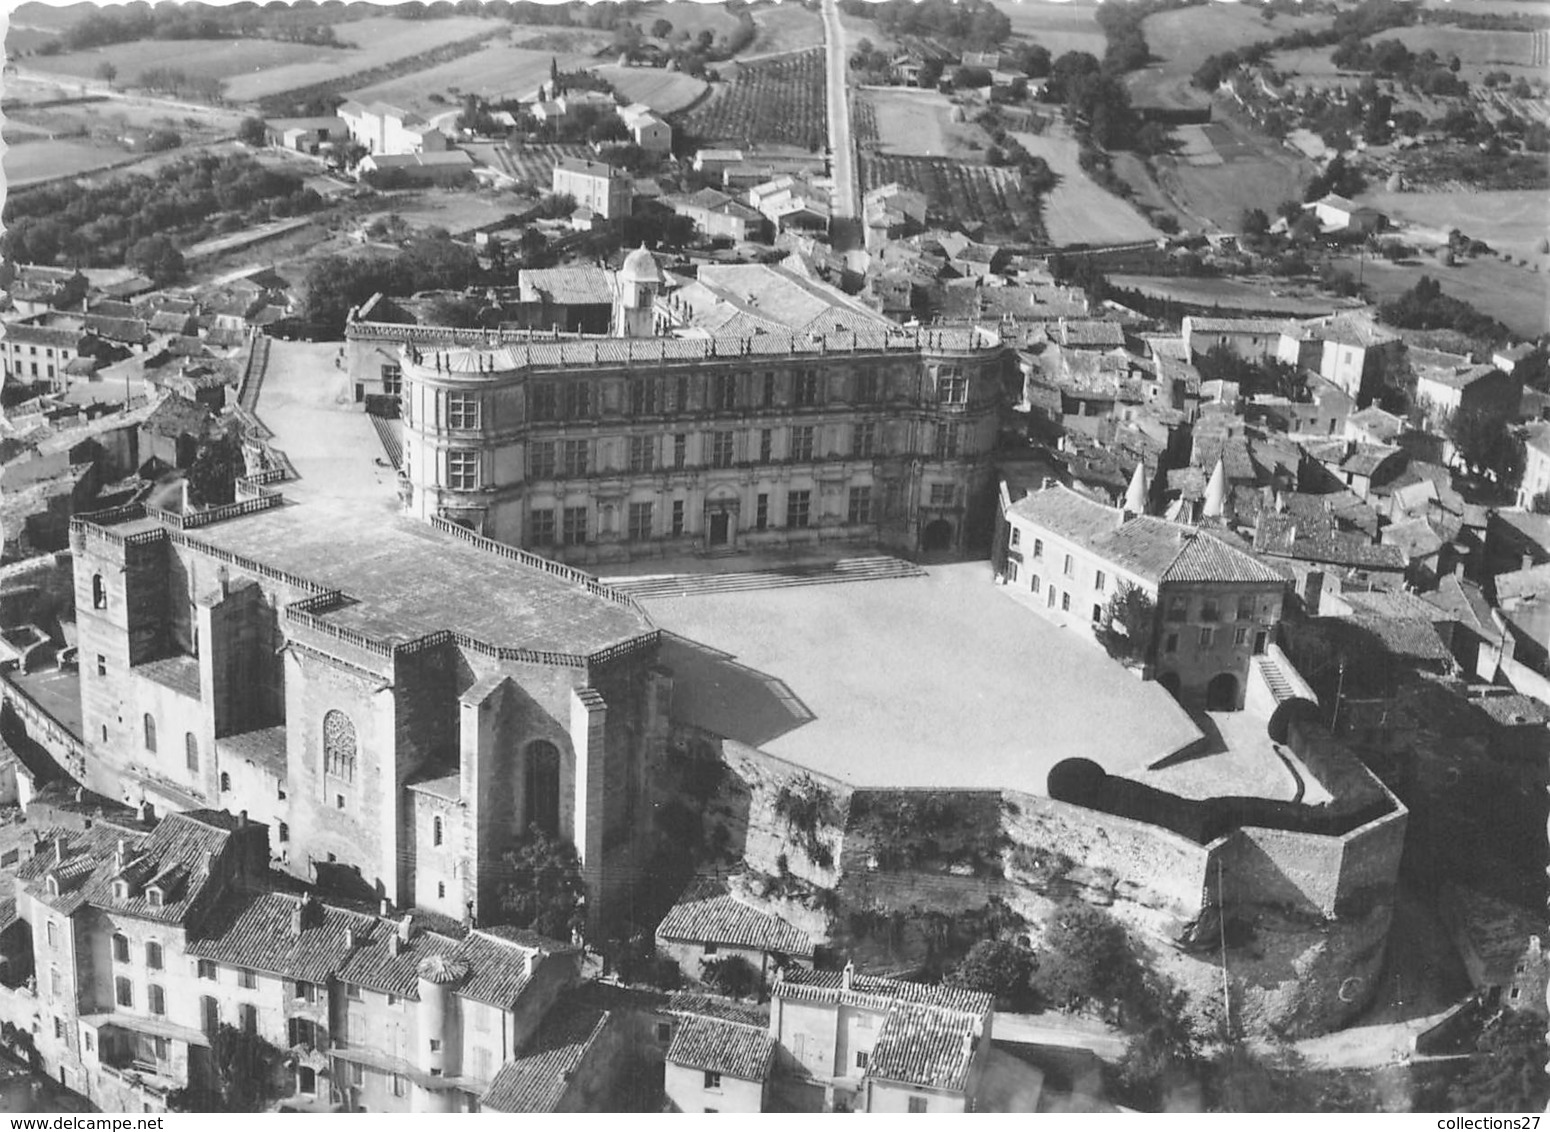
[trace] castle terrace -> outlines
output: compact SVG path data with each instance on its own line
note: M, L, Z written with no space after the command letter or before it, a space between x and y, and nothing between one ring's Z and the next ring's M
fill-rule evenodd
M992 584L984 562L933 567L929 576L851 584L647 599L641 602L665 633L661 661L676 671L674 717L853 785L1007 789L1043 795L1049 769L1064 758L1092 757L1114 773L1134 773L1201 740L1201 732L1167 692L1130 674L1093 645L1049 624Z
M653 634L652 623L629 599L605 589L580 572L463 534L360 508L321 500L303 505L282 505L179 533L181 540L195 547L210 547L301 579L323 590L339 590L351 601L318 614L327 623L387 643L403 643L445 630L492 646L588 656ZM124 536L162 528L147 517L108 529Z

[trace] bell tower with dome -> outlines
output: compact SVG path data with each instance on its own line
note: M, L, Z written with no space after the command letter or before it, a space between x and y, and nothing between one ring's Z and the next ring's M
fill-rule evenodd
M655 333L655 303L664 281L664 275L653 254L643 245L629 253L614 279L613 296L612 332L615 337L644 338L653 337Z

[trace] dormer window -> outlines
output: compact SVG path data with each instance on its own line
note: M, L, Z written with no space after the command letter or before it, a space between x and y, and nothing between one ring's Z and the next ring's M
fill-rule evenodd
M114 880L113 887L114 896L116 900L124 901L129 899L130 894L128 882L123 880Z
M158 887L150 887L146 889L145 895L147 902L150 906L159 908L163 906L164 902L164 897L163 890Z
M47 878L47 888L48 894L52 897L56 897L60 895L60 888L57 876L49 875Z

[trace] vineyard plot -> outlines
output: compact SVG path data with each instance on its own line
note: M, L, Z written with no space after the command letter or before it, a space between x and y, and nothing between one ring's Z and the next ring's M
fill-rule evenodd
M702 141L733 145L772 144L796 146L816 153L827 145L826 89L823 51L816 50L760 61L740 68L732 79L682 118L682 130Z
M953 228L981 225L980 237L1003 241L1042 243L1045 239L1037 195L1029 190L1016 169L965 164L951 159L897 156L865 153L859 158L864 191L895 182L926 196L930 224Z

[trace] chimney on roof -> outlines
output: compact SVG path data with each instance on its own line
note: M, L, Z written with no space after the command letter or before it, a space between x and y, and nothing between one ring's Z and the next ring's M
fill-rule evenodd
M402 942L406 943L413 939L415 930L411 913L406 913L399 923L397 929L397 936Z
M842 971L841 985L843 990L848 991L852 989L854 974L854 963L848 960Z
M462 925L465 930L472 930L475 925L475 920L472 901L466 901L462 919Z
M113 872L115 876L123 873L127 860L127 840L119 837L113 857Z
M229 596L229 572L224 564L217 568L216 575L216 579L221 598L224 599Z
M357 947L358 943L356 933L353 927L347 927L344 931L343 939L344 947L347 952L352 951Z
M403 941L398 934L393 934L388 937L387 942L389 954L396 957L401 954L404 946Z
M296 901L291 913L291 933L293 937L300 937L305 926L307 897L303 896Z
M248 810L239 811L237 823L238 829L245 829L249 824Z
M207 875L212 875L214 872L215 855L213 850L206 849L203 854L203 864L204 870Z
M78 804L85 802L85 788L81 786L76 786L73 792L74 801Z
M137 818L139 822L149 824L155 820L154 807L149 801L142 799L137 808Z
M55 853L55 864L58 865L65 863L68 851L68 836L61 832L55 839L54 843Z
M531 980L534 976L541 953L532 949L525 949L523 958L524 974L525 979Z
M388 918L391 914L392 907L390 901L385 897L380 900L379 909L379 915L384 918Z

